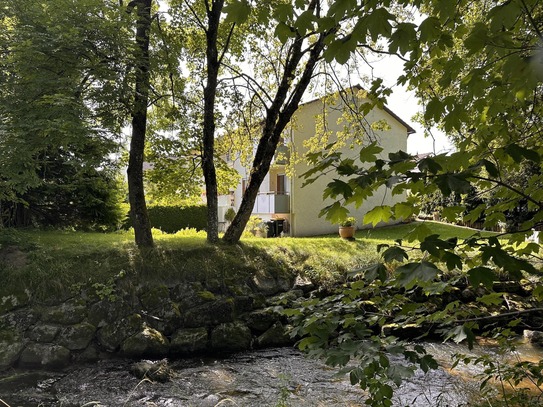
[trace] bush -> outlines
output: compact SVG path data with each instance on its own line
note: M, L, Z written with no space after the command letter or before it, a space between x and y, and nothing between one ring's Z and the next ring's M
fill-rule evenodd
M191 228L198 230L205 230L207 225L207 208L203 205L198 205L182 207L183 206L167 206L155 205L148 207L148 214L152 228L159 229L167 233L175 233L182 229ZM129 218L126 225L127 228L132 226L131 220Z

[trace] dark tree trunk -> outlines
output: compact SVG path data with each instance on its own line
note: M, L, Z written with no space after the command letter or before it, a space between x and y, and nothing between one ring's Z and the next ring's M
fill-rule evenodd
M216 171L214 163L215 121L215 102L220 62L217 44L218 33L221 13L224 2L223 0L212 1L211 8L207 9L208 26L206 32L207 81L204 91L204 101L202 166L206 187L207 211L208 209L207 222L207 241L215 244L218 240L218 193Z
M309 84L314 71L315 66L322 54L325 39L331 32L322 34L312 48L308 59L305 65L300 79L293 89L291 97L287 100L292 80L304 54L302 48L304 39L300 38L292 45L282 79L271 106L267 111L265 122L252 166L251 175L239 209L234 219L227 230L223 238L226 243L234 244L238 242L251 215L259 189L269 169L282 133L297 109L301 99Z
M150 86L149 73L149 46L151 18L151 8L152 0L136 0L130 3L129 8L137 7L137 18L136 41L137 45L136 56L137 65L135 75L135 92L132 116L132 133L130 147L128 170L127 169L130 208L130 214L135 233L135 240L138 247L143 248L153 247L154 245L145 199L143 176L144 151L147 123L147 110Z

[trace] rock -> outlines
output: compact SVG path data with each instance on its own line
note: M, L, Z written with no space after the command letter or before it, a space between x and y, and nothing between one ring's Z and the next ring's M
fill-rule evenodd
M128 357L138 357L142 356L153 357L162 357L167 355L170 346L168 340L161 332L149 327L145 327L142 331L126 339L121 346L121 352Z
M144 310L151 312L164 306L165 303L169 302L170 298L170 295L168 287L164 285L156 285L149 287L147 286L140 289L139 297Z
M293 289L297 290L301 290L305 293L307 293L315 289L315 285L313 283L309 278L298 275L297 275L294 282Z
M100 351L95 344L91 343L84 351L76 355L75 358L76 361L85 363L86 362L95 362L99 360L104 356Z
M283 324L278 321L274 325L261 335L258 337L256 341L259 347L263 347L282 346L290 344L294 342L290 337L288 333L288 327L283 326Z
M97 332L97 336L98 342L103 349L112 352L117 351L123 341L129 337L141 331L143 327L143 320L139 314L134 314L115 322L105 326Z
M290 288L290 284L284 279L278 279L269 272L265 270L258 270L252 278L252 282L257 291L258 291L265 295L272 295L282 291L286 291Z
M91 305L88 311L88 321L93 325L99 328L119 320L131 314L131 309L127 302L117 298L114 302L107 299L102 299Z
M266 302L269 305L279 305L289 307L293 306L293 303L304 295L303 290L292 290L285 292L275 296L267 299Z
M4 370L10 367L16 363L18 359L25 346L22 338L18 331L14 330L4 329L0 331L0 371Z
M524 337L528 339L531 344L543 347L543 332L539 331L524 330L523 335L524 333Z
M71 350L82 350L86 348L90 343L95 336L96 328L94 325L84 322L79 324L78 324L64 328L61 333L58 342L58 344L63 346Z
M54 341L60 331L60 327L54 325L45 324L41 325L36 325L27 335L29 339L36 342L45 343L50 343Z
M87 316L87 307L84 300L78 299L80 300L70 300L58 306L46 308L42 314L42 321L55 324L68 325L76 324L82 322Z
M174 354L187 354L205 350L208 345L208 332L206 328L190 328L186 329L179 329L172 337L170 351Z
M62 346L51 344L30 343L22 352L18 363L23 367L57 368L61 368L70 365L70 351L66 348Z
M270 328L274 323L281 320L283 316L272 307L267 307L269 308L254 311L244 317L245 322L248 327L253 331L255 331L260 334L264 332Z
M15 288L8 294L0 296L0 315L24 306L29 304L31 298L31 294L29 290L25 289L19 289Z
M139 379L147 378L153 381L163 382L167 382L171 380L174 374L173 370L169 367L167 359L165 359L158 361L153 361L145 360L135 363L131 367L131 373Z
M211 333L211 346L213 350L218 350L230 352L250 349L252 341L252 337L251 332L247 326L240 322L235 322L231 323L225 323L217 326Z
M233 301L223 298L219 298L218 300L202 304L186 312L183 316L183 326L190 328L194 328L217 325L217 324L234 321L234 306Z

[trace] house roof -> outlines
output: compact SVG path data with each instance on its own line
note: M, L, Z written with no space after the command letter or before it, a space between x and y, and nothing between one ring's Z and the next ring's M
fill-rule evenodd
M416 131L416 130L412 128L409 124L402 119L395 113L385 105L381 108L407 129L407 134L409 135L417 132ZM303 103L299 105L302 106L307 105L313 103L322 99L324 97L319 97ZM359 91L364 89L361 85L357 84L352 86L350 89L357 90Z

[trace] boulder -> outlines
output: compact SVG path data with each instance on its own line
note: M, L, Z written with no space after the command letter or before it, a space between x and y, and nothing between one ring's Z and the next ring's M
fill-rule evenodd
M539 331L524 330L524 337L527 338L530 343L537 346L542 347L543 347L543 332Z
M127 302L118 298L114 301L104 298L91 305L88 310L88 321L93 325L99 328L119 320L131 314L131 308Z
M211 333L211 346L213 350L219 350L229 352L251 349L252 337L250 329L247 326L240 322L233 322L231 323L223 323L214 328Z
M24 306L30 303L31 296L30 291L26 289L14 288L9 294L5 294L0 296L0 315L4 314L8 312Z
M271 327L275 323L283 318L282 314L275 310L275 307L269 307L264 309L256 310L244 316L244 320L246 324L251 330L256 332L259 334L263 333Z
M116 322L109 324L98 330L97 335L98 342L101 347L107 351L114 352L118 350L118 349L125 339L141 331L143 327L143 320L139 314L133 314Z
M68 349L59 345L50 344L30 343L22 352L18 363L23 367L55 368L60 368L68 366L70 363L70 359L71 355Z
M125 340L121 346L121 352L128 357L140 357L144 356L149 357L162 357L168 354L170 344L167 339L161 332L149 327L144 327L143 330Z
M208 345L208 332L206 328L189 328L177 330L171 339L171 346L170 350L172 354L187 354L206 350Z
M58 344L63 346L71 350L82 350L88 347L95 335L96 330L95 326L86 322L85 322L64 328L61 332L59 337Z
M267 296L272 295L289 290L291 287L291 282L286 278L280 276L276 276L272 275L269 271L263 270L258 270L255 274L252 279L252 283L256 290Z
M10 367L16 363L19 357L25 346L22 338L18 331L5 329L0 331L0 371L4 370Z
M50 343L54 341L61 329L59 326L47 324L41 324L34 327L27 335L29 339L36 342L45 343Z
M294 342L290 337L288 332L288 328L278 321L271 327L261 335L257 338L256 342L259 347L286 346Z
M147 378L153 381L164 382L170 381L174 374L173 370L168 366L168 362L165 358L164 360L154 361L144 360L133 364L131 367L131 373L139 379Z
M42 313L42 321L54 324L67 325L73 325L82 322L87 316L87 306L84 300L80 299L73 299L65 302L57 306L45 308Z
M193 328L217 325L218 324L228 322L232 322L234 318L234 304L232 300L221 298L200 305L187 311L183 316L183 326L189 328Z

